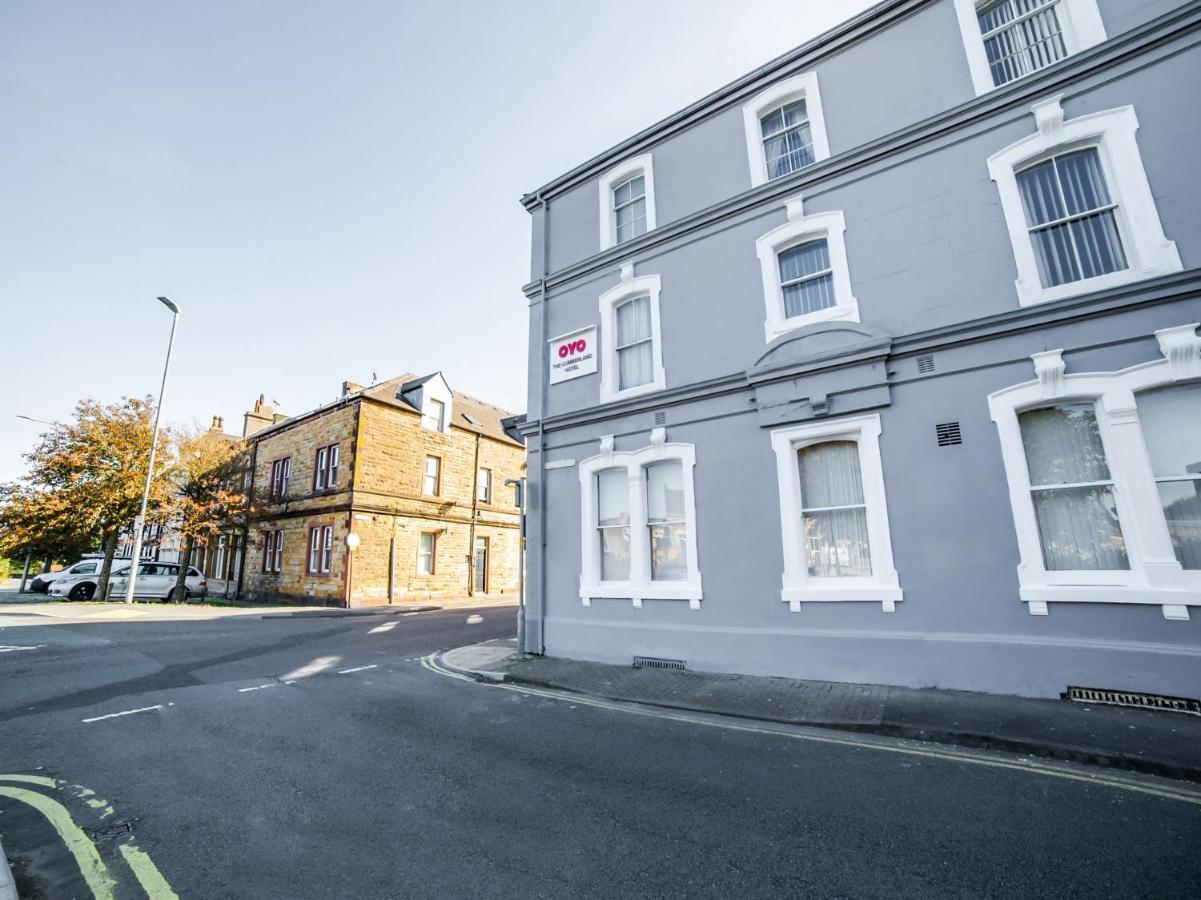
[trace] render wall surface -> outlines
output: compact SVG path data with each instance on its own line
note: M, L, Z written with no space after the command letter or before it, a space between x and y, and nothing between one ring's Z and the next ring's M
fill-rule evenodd
M1201 108L1185 85L1201 83L1197 22L1156 24L1198 3L1100 1L1110 43L1133 28L1151 35L1135 50L1087 67L1060 66L990 98L974 98L952 3L900 3L911 13L886 30L817 59L832 159L775 184L751 190L740 104L771 78L631 154L653 152L659 231L617 250L599 252L596 177L558 191L533 210L533 277L542 276L544 241L550 248L546 283L530 291L528 645L558 655L627 663L636 655L679 658L695 669L1054 696L1070 684L1198 696L1201 684L1201 615L1169 622L1157 606L1053 602L1048 616L1032 616L1018 594L1016 529L988 394L1035 378L1030 354L1063 348L1067 374L1112 371L1162 358L1153 332L1201 321L1201 197L1193 170L1201 152ZM886 383L866 409L882 418L880 444L894 560L905 597L890 614L875 603L806 603L795 613L780 599L783 553L775 456L747 373L766 352L764 290L754 240L787 220L783 201L801 195L805 212L843 211L850 276L861 324L890 341ZM1185 272L1083 300L1021 308L1015 288L1016 264L987 158L1036 129L1030 103L1061 93L1066 119L1131 104L1139 119L1138 145L1165 234L1177 247ZM647 448L655 427L695 449L696 539L704 590L699 610L681 601L580 600L582 533L579 462L600 453L601 438L612 435L616 451ZM635 276L658 274L666 391L601 405L598 374L547 387L542 339L601 324L599 298L631 263ZM851 366L833 362L822 374L797 376L788 388L800 399L832 384L830 419L839 417ZM958 421L964 444L938 448L934 425ZM918 372L917 355L934 356L935 372Z

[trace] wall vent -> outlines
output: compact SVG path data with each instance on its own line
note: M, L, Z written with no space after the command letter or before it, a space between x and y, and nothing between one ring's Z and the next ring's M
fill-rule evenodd
M666 423L666 415L665 411L656 411L654 415L654 422L655 426L664 426Z
M943 447L958 445L963 444L961 432L960 423L956 422L941 423L936 425L936 433L938 446Z
M917 368L919 373L924 374L930 373L935 371L935 363L933 354L925 354L917 357Z
M1088 688L1070 686L1061 696L1065 699L1077 702L1181 712L1201 716L1201 700L1135 692Z
M638 656L633 657L633 667L638 668L670 669L679 670L686 670L686 662L683 660Z

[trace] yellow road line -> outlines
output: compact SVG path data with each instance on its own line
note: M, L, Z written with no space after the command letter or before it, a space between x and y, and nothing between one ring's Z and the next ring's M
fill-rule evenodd
M0 786L0 796L6 796L24 803L38 810L52 824L78 864L83 878L97 900L112 900L115 883L95 846L72 819L64 806L42 794L22 788Z
M179 900L178 896L146 853L132 843L125 843L118 846L122 855L150 900Z
M979 765L1081 782L1170 799L1201 806L1201 794L1182 787L1162 787L1116 776L1084 771L1076 772L1035 762L1013 761L990 755L985 750L974 753L913 746L901 743L899 739L880 738L872 740L796 731L789 728L758 725L722 718L717 714L705 716L647 706L633 702L616 702L576 694L507 683L480 682L446 669L431 654L422 659L422 665L431 671L452 678L570 703L591 706L608 710L742 732L771 735L790 739Z
M11 781L34 784L47 787L54 788L58 786L57 780L48 777L27 775L9 774L0 774L0 781Z

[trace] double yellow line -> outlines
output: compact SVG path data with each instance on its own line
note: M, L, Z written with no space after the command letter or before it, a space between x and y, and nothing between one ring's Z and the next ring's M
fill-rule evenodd
M41 813L54 828L74 858L86 883L96 900L113 900L116 883L95 845L73 819L64 805L37 790L13 785L30 785L57 790L61 783L55 779L42 776L11 774L0 774L0 795L22 802ZM148 855L131 841L118 845L122 856L150 900L178 900L177 896Z
M969 764L1079 782L1178 801L1201 807L1201 791L1150 777L1128 777L1110 773L1041 762L984 751L964 751L923 746L910 741L884 737L862 738L830 732L820 732L808 727L752 723L715 714L697 714L628 702L613 701L572 693L509 683L481 681L445 668L434 653L421 659L423 667L434 673L459 680L545 698L614 711L733 731L768 735L796 740Z

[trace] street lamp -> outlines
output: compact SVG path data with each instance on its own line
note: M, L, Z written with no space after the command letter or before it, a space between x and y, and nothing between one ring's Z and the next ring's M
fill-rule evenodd
M16 414L16 417L36 423L49 425L53 426L55 423L21 414Z
M126 591L126 603L133 603L137 572L141 555L144 523L148 502L148 498L153 476L155 454L159 429L159 423L178 319L180 314L179 306L166 297L156 298L173 313L173 317L160 391L156 407L146 480L139 515L135 518L134 529L134 542Z

